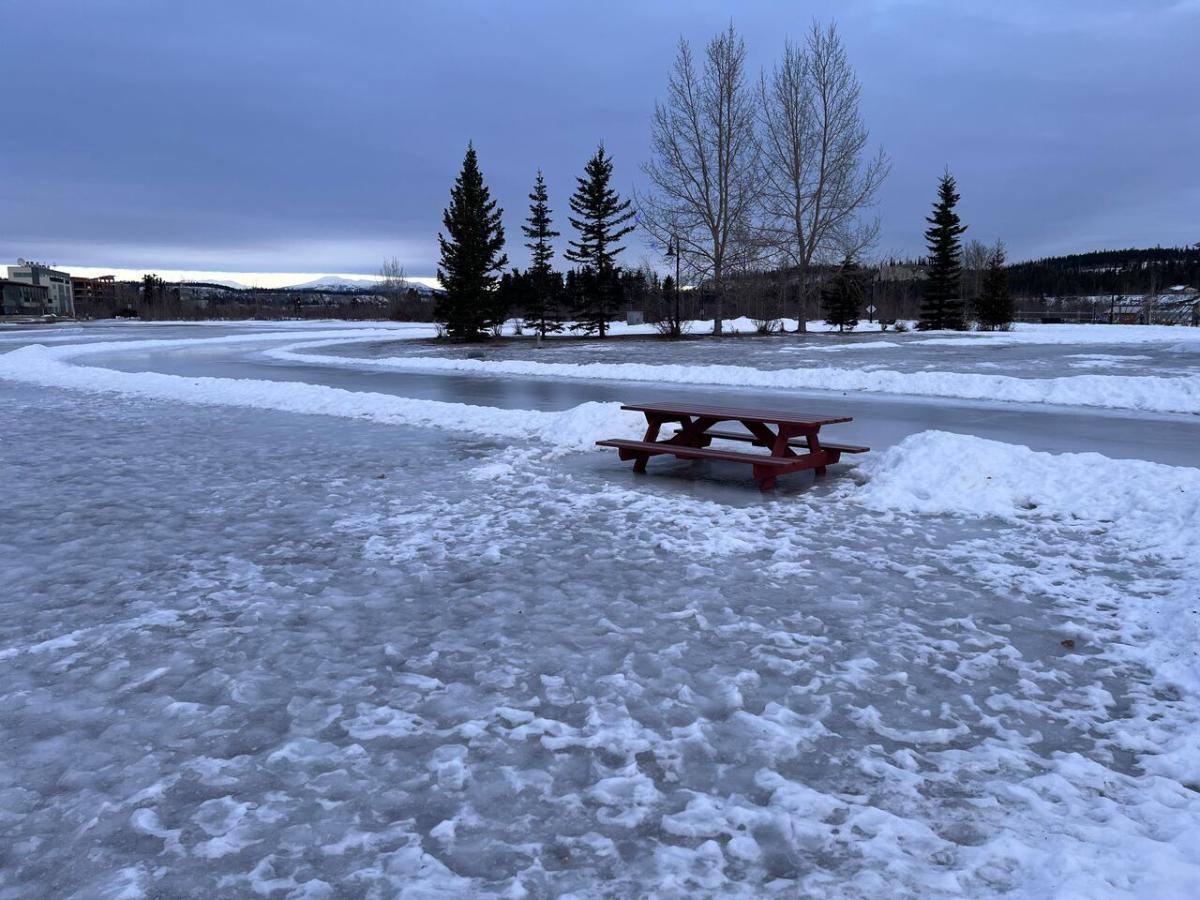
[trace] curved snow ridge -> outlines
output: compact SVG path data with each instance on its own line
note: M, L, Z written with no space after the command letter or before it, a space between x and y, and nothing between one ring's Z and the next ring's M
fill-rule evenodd
M588 402L561 412L498 408L353 391L308 383L210 377L188 377L150 372L131 373L99 367L69 364L73 356L126 348L119 344L48 347L33 344L0 356L0 377L45 386L203 405L218 405L365 419L375 422L462 431L492 438L536 441L555 451L591 449L598 435L638 437L641 430L634 418L621 412L619 403ZM193 341L128 341L128 349L148 349L153 345L169 346L192 345Z
M299 352L307 347L329 346L339 341L324 341L314 344L300 343L265 351L269 357L281 360L344 367L418 371L687 384L702 384L739 387L877 392L887 394L1138 410L1162 413L1200 413L1200 376L1146 376L1080 375L1041 379L974 373L847 369L824 367L765 370L746 366L621 363L548 363L525 360L485 360L421 356L417 357L355 358Z
M117 352L172 349L214 345L232 345L284 341L295 342L298 336L297 328L283 331L271 330L221 336L159 339L101 340L52 348L56 359L65 360L80 356ZM330 326L305 332L304 337L312 340L319 346L344 343L368 342L377 340L416 339L436 336L436 330L428 326L407 326L402 324L388 327ZM44 346L38 343L8 353ZM254 323L230 323L250 325Z

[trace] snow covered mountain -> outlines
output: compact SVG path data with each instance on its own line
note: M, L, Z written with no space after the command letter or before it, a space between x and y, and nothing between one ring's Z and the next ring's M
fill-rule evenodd
M328 275L304 283L287 286L281 290L319 290L336 292L341 291L354 291L379 288L382 279L363 278L359 279L345 278L340 276ZM414 276L405 279L407 286L421 294L428 295L441 288L436 279L428 276Z
M290 290L356 290L374 288L379 284L378 279L349 279L338 276L323 276L319 278L303 283L289 286L283 289Z

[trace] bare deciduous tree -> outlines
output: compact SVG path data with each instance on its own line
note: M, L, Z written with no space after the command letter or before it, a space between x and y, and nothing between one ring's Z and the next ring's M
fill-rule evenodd
M388 304L388 316L392 319L401 318L401 312L409 287L404 269L395 256L384 260L379 273L381 279L379 283L379 292L386 300Z
M745 80L745 44L731 26L707 44L702 70L698 72L690 45L682 38L668 83L668 100L656 104L652 128L653 160L643 168L651 183L651 193L638 197L642 225L662 247L672 244L700 277L711 281L715 295L714 334L722 332L723 298L726 275L750 249L751 220L758 207L761 180L755 126L754 97Z
M859 109L860 85L833 22L825 27L814 21L802 47L787 43L783 58L770 75L762 75L759 87L763 162L765 173L764 203L767 219L763 237L782 252L794 274L797 293L798 330L805 331L811 289L809 273L814 263L832 263L841 257L861 258L874 242L878 233L878 221L863 221L862 213L873 205L878 189L890 166L881 149L871 158L866 157L869 134Z
M978 302L982 292L984 276L989 264L994 248L988 246L978 239L971 239L964 244L962 258L962 292L968 320L974 319L975 306Z

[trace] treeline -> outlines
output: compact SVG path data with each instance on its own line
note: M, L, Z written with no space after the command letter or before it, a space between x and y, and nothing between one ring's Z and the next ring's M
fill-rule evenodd
M237 288L211 283L171 283L152 273L137 282L113 282L101 286L89 296L76 295L77 316L87 319L124 318L164 321L186 321L252 319L317 319L433 321L433 300L401 279L383 279L375 289L342 290Z
M777 330L794 317L801 332L814 314L837 328L851 328L862 319L917 320L922 329L1004 328L1014 319L1014 298L1144 294L1182 283L1200 287L1200 247L1086 253L1007 265L1004 244L962 239L968 228L957 216L958 187L948 169L941 178L925 233L927 255L915 262L870 264L880 225L871 212L890 165L881 149L872 150L859 104L860 84L835 26L814 23L799 43L785 42L782 54L768 71L748 72L745 43L731 25L697 52L682 38L668 72L665 97L655 103L643 186L626 198L613 187L614 162L601 143L577 177L564 214L556 215L542 171L536 171L520 231L531 262L524 270L510 267L502 208L489 192L474 145L469 144L442 217L438 276L445 290L431 301L409 291L397 259L385 263L379 289L349 301L324 297L284 298L221 293L196 301L148 280L136 302L136 314L159 318L221 317L244 314L436 320L446 336L468 341L499 333L511 318L543 337L569 328L603 337L625 310L641 312L666 335L681 336L691 321L711 319L713 333L721 333L725 319L747 315L759 331ZM657 260L634 268L622 263L623 244L636 227ZM560 254L554 240L566 234L566 247ZM660 279L658 266L675 273Z
M868 133L859 110L860 86L835 27L814 24L800 44L787 43L775 68L756 77L746 69L746 45L731 25L697 53L681 38L668 78L666 99L655 104L646 190L624 199L611 187L612 163L602 144L577 180L567 219L574 233L563 256L571 271L555 271L551 239L557 235L544 179L538 173L523 231L533 260L527 272L508 271L502 212L484 182L474 147L470 145L443 217L439 278L445 289L435 313L447 336L468 340L496 332L507 315L517 310L540 335L559 330L566 319L585 332L604 336L609 321L629 302L627 286L653 294L648 301L663 311L666 333L681 334L684 278L710 308L715 334L738 301L729 291L732 283L755 272L787 271L773 317L779 319L790 306L804 328L812 302L823 288L814 274L831 264L843 274L856 270L879 230L866 216L890 167L882 152L869 153ZM670 279L631 278L618 263L622 240L634 230L635 200L638 227L678 274Z
M555 230L544 176L538 171L530 198L529 214L522 229L533 262L526 272L516 269L502 276L507 261L502 213L484 181L474 146L469 144L442 220L446 231L438 236L441 255L438 277L444 289L435 306L435 318L449 337L467 340L498 333L509 316L517 311L540 336L561 331L568 316L574 328L604 337L609 323L629 300L627 287L645 282L617 266L622 239L634 230L631 199L622 199L611 185L613 162L601 144L586 165L570 201L569 222L575 232L564 258L577 266L564 274L554 269L552 239L561 233Z
M1015 264L1008 268L1010 284L1014 295L1031 298L1046 297L1125 296L1157 293L1176 285L1200 286L1200 242L1191 247L1129 249L1091 252L1039 259Z
M835 27L814 24L801 44L787 43L775 67L752 78L746 67L746 47L732 25L710 41L699 55L681 38L668 79L666 99L656 103L651 129L651 159L644 168L649 187L626 199L611 186L613 163L602 144L588 162L569 201L568 271L555 269L552 239L558 236L545 178L538 171L522 231L533 262L526 271L509 270L502 211L486 186L474 145L469 145L443 217L438 276L446 291L435 307L435 317L448 337L469 340L498 333L513 314L541 336L571 327L604 337L609 322L624 308L639 308L668 335L682 335L686 313L712 319L713 334L721 334L726 316L751 315L758 330L771 331L793 315L803 331L810 313L819 310L830 324L843 329L857 325L865 305L886 316L874 300L873 271L863 264L878 235L878 221L866 216L890 167L882 151L869 152L868 133L859 109L860 86ZM1013 318L1003 245L962 244L955 180L946 172L925 234L930 256L920 274L919 327L927 329L1004 328ZM623 241L634 229L635 223L677 274L660 281L651 271L631 272L618 264Z

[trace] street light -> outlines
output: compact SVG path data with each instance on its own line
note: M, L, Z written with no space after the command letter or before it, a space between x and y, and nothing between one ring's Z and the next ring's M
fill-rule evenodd
M681 255L679 248L678 238L674 237L668 244L666 251L666 258L675 258L676 274L673 291L675 312L672 330L675 336L681 336L682 330L680 304L680 267Z

